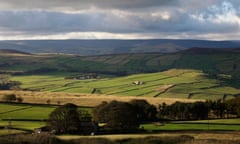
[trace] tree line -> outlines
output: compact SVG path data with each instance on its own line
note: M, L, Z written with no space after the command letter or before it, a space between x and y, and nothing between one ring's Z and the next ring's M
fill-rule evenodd
M49 119L47 124L49 129L57 133L76 133L87 134L99 132L110 133L124 133L135 132L139 130L140 124L148 121L152 121L156 120L157 110L155 106L150 104L144 100L134 100L128 103L126 102L113 101L109 102L104 102L94 108L92 114L85 111L79 110L77 106L73 104L66 104L61 106L57 108L50 114ZM99 124L103 124L103 127L99 128Z
M123 133L136 132L140 130L140 124L152 122L156 121L175 120L202 120L212 118L219 118L240 117L240 98L230 99L232 100L220 101L222 100L214 101L196 102L192 103L176 102L172 104L168 105L165 102L157 107L149 103L145 100L133 100L129 102L120 102L118 101L104 102L94 108L92 114L88 112L84 111L79 111L77 106L73 104L66 104L59 107L51 113L49 118L48 125L51 130L55 130L56 133L82 133L86 134L99 132L110 133ZM99 125L103 125L100 128Z
M19 89L21 83L17 81L12 81L10 80L10 76L8 75L0 75L0 90L6 90Z
M170 105L168 105L164 103L160 105L159 104L159 109L158 118L162 119L173 120L201 120L208 119L229 118L240 117L240 99L238 96L237 98L223 101L221 100L214 101L210 100L203 102L186 103L180 102L176 102Z

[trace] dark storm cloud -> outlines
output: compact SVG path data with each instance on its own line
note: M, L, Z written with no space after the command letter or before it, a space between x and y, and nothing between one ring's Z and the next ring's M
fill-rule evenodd
M178 0L6 0L0 0L1 5L0 6L1 9L52 9L73 10L86 9L93 6L103 8L115 8L119 9L138 8L142 8L155 6L159 6L174 5L178 4Z
M133 27L132 28L128 28L132 23L127 19L132 17L124 18L119 17L115 14L97 13L92 12L92 13L83 13L74 14L54 12L42 11L0 11L0 30L4 31L5 30L19 31L32 32L46 33L63 32L85 32L90 31L95 32L99 31L108 32L118 32L122 33L135 31Z
M77 30L86 29L86 22L89 21L88 17L90 16L86 15L77 15L60 13L56 12L38 11L4 11L0 12L0 19L1 19L0 23L0 27L11 30L18 31L22 31L43 32L58 32L63 31L61 32L68 31L72 31ZM92 27L89 24L88 27ZM12 22L15 21L17 22Z
M0 0L0 38L2 33L14 32L14 34L17 32L32 35L48 35L61 34L75 32L104 32L114 34L137 34L138 36L151 34L155 38L165 35L183 35L191 37L194 35L207 35L211 34L216 35L226 35L240 32L240 0L206 0L203 2L195 0L111 0L6 0Z

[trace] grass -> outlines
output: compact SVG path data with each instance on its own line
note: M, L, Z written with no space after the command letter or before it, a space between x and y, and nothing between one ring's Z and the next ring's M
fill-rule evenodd
M150 124L143 125L144 128L148 131L197 131L201 130L202 131L211 130L230 131L239 131L240 129L240 125L236 125L220 124L209 124L209 125L205 123L198 124L194 123L167 123L169 124L165 124L162 126L157 126Z
M238 118L234 119L222 119L208 120L204 120L190 121L185 121L188 123L208 123L208 121L211 125L211 123L216 124L231 124L240 125L240 119Z
M144 124L140 126L144 128L144 129L150 132L155 131L195 131L204 131L208 130L213 131L239 131L240 129L240 119L221 119L217 120L210 120L192 121L180 121L165 123L161 124L155 123L157 124L151 123L153 124Z
M6 130L8 129L2 129L4 130L0 130L0 136L12 134L20 134L25 133L25 131L12 129Z
M49 92L91 93L97 88L96 94L101 94L123 96L138 96L155 97L153 96L176 98L187 98L191 92L191 99L218 99L222 98L224 94L234 95L240 93L240 90L233 87L239 87L239 81L233 82L233 80L216 80L206 77L202 71L208 71L219 74L223 73L224 74L233 76L234 79L239 77L240 69L238 65L240 59L238 54L233 53L231 54L187 54L178 53L174 54L134 54L97 56L83 57L71 55L32 55L10 56L1 55L0 57L1 71L30 71L31 75L19 76L15 76L11 79L23 82L22 83L21 87L26 89ZM122 72L125 74L133 74L133 75L117 78L106 78L95 80L70 80L64 79L65 76L80 74L83 72L88 73L93 73L118 74ZM166 85L176 85L163 93L155 90ZM138 86L132 84L133 81L142 81L146 83L144 85ZM143 73L156 72L158 73L146 74L136 74L134 73ZM55 73L49 72L47 68L52 68ZM43 69L43 71L38 72L39 69ZM164 72L158 72L158 71L168 70ZM177 69L170 69L172 68L179 68Z
M231 95L240 93L240 90L229 86L223 86L220 80L216 80L206 77L204 73L196 70L191 70L173 69L163 72L154 73L146 74L138 74L122 77L113 78L93 79L80 80L68 79L63 78L72 74L70 73L51 73L43 75L14 76L11 80L19 81L22 83L21 88L46 92L59 92L82 93L86 93L90 94L96 89L96 94L101 94L123 96L137 96L152 97L156 96L160 97L177 98L205 99L217 99L222 98L225 93ZM131 84L135 81L142 81L145 83L142 85L137 85ZM168 89L167 85L174 85ZM188 97L190 93L192 97Z
M15 129L19 129L29 131L35 130L33 129L38 128L45 126L46 124L46 122L44 121L4 121L0 121L0 126L8 126L9 124L9 122L10 122L12 128Z
M33 105L19 104L0 104L1 113L0 115L0 119L19 119L36 120L44 120L48 118L48 115L57 107L51 106L37 106Z
M15 132L17 133L18 132L27 131L31 131L35 129L35 128L39 128L45 126L46 124L46 119L47 121L49 115L56 107L57 106L42 105L22 104L16 104L12 103L12 104L7 103L9 104L0 103L0 126L4 126L3 127L11 125L10 126L14 129L18 129L20 130ZM79 108L79 110L83 110L88 111L91 115L92 111L90 108ZM5 132L7 131L2 130L1 132L0 130L0 135Z
M7 112L18 110L18 109L29 108L29 106L27 105L19 105L11 104L13 105L9 104L5 104L3 103L1 104L0 105L0 111L1 115L5 113L9 113Z
M220 119L218 120L214 120L184 121L177 121L169 123L165 123L164 125L160 125L156 123L148 124L144 124L140 126L149 132L161 131L175 132L173 133L169 133L163 132L160 136L160 134L149 133L143 134L119 135L106 135L94 136L94 138L106 138L112 140L117 140L133 138L144 138L150 136L157 136L157 137L161 136L165 137L166 136L178 136L179 134L175 133L177 131L184 131L180 133L185 134L199 138L202 134L198 135L195 133L191 133L188 131L203 131L203 133L209 130L211 130L206 133L212 133L216 131L240 131L240 119ZM33 121L36 120L41 120L47 116L56 106L33 105L23 104L8 104L0 103L1 115L1 119L5 113L7 115L12 118L9 120L0 120L0 126L4 126L11 125L14 129L9 131L5 129L0 130L0 135L16 134L23 133L27 131L31 131L35 129L46 125L46 121ZM64 140L70 140L82 138L91 138L93 137L66 135L61 136L57 137ZM24 118L29 120L25 121L17 121L16 119ZM210 137L214 134L209 134L206 136ZM39 114L38 112L42 111L45 113ZM84 108L86 111L90 109ZM213 135L216 136L216 134Z
M0 114L0 126L9 126L9 125L14 129L21 129L18 131L11 130L11 132L12 134L12 131L18 133L24 131L31 131L35 129L46 125L46 122L43 120L45 120L49 117L47 116L57 107L51 106L43 106L24 104L7 104L1 103L0 106L1 111Z

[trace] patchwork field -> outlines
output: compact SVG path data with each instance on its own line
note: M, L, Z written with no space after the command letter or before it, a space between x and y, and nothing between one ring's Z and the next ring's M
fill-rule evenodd
M51 106L38 105L20 104L7 104L1 103L0 106L0 126L4 126L3 127L9 126L13 128L11 131L1 130L2 133L6 132L11 133L13 133L15 129L19 130L16 132L27 131L31 131L35 129L46 125L46 124L45 120L49 117L47 116L57 107Z
M23 104L0 104L0 119L13 120L24 120L35 121L33 120L43 121L47 119L48 118L48 114L52 112L56 107L56 106L35 105Z
M123 101L130 101L134 99L144 99L157 106L163 103L171 104L177 101L188 102L203 101L207 99L215 100L220 99L228 99L236 97L240 95L239 82L239 74L240 70L239 61L239 53L232 52L226 53L190 53L192 51L173 54L132 54L95 56L83 57L74 55L50 54L44 54L40 55L36 54L14 54L8 55L2 54L0 57L0 72L11 76L11 80L21 82L21 89L17 90L8 90L0 91L0 101L5 94L14 94L18 97L23 97L23 103L13 104L0 103L0 135L16 134L30 132L35 129L46 125L46 120L51 112L59 105L67 103L73 103L79 105L83 110L91 111L91 108L105 101L110 101L114 100ZM184 134L192 136L197 140L208 139L233 140L239 140L240 123L240 119L226 119L222 120L186 121L159 122L143 124L140 126L148 132L147 134L121 135L110 135L96 136L96 138L106 138L111 140L133 138L139 138L151 136L177 136ZM64 135L58 137L61 139L74 139L83 138L83 136ZM97 74L100 77L94 78L86 78L85 75ZM14 129L6 129L9 125Z
M3 129L0 129L0 135L28 132L38 128L46 125L46 120L51 112L56 108L56 106L44 105L19 104L8 104L0 103L0 127L3 127ZM140 127L144 128L148 132L171 131L204 131L208 130L213 131L217 130L224 131L240 131L240 119L220 119L218 120L212 120L190 121L173 121L169 123L156 123L142 124ZM91 111L91 108L80 108L78 109L84 110ZM10 130L4 128L7 126L11 126L13 128Z
M120 77L103 78L95 79L85 79L81 80L77 79L66 79L66 77L71 76L76 76L79 74L61 73L51 73L43 75L37 75L15 76L11 79L15 81L19 81L22 83L21 88L27 90L45 92L55 92L74 93L97 94L121 96L147 97L166 98L196 99L214 99L212 100L231 98L240 94L240 90L222 82L228 79L227 75L219 76L219 79L212 79L208 77L202 71L194 70L172 69L167 71L155 73L145 74L137 74L128 76Z
M42 127L46 125L46 120L48 119L49 115L57 106L45 105L27 104L11 103L13 104L7 103L0 103L0 135L3 135L21 133L30 132L37 128L38 128ZM89 111L91 114L92 109L90 108L85 108L79 107L79 110ZM11 126L11 129L6 128Z

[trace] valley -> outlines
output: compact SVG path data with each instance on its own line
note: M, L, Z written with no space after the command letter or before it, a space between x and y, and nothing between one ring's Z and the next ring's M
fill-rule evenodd
M227 135L232 138L239 130L239 119L235 108L233 113L229 107L224 107L225 111L221 115L215 110L216 106L213 104L227 104L231 105L234 99L238 101L240 93L239 84L240 78L239 71L240 53L239 49L220 49L194 48L172 53L141 53L87 56L82 56L70 54L40 54L11 50L1 50L0 57L0 79L1 85L0 97L1 101L0 106L0 136L16 135L16 138L22 134L26 135L40 128L44 128L47 124L49 115L56 109L69 103L76 104L79 111L84 111L93 116L95 107L100 105L115 102L130 103L133 101L145 101L156 108L157 114L153 121L144 122L139 125L145 133L140 136L138 134L132 135L135 139L147 139L152 136L158 139L162 137L159 133L160 132L174 140L179 134L174 133L179 130L195 141L204 141L202 136L211 133L211 138L217 139L217 133L227 131L220 135ZM164 106L168 106L181 104L191 106L184 110L193 108L192 104L202 104L203 108L212 102L211 110L207 109L208 113L207 117L212 119L197 120L197 119L185 120L183 116L172 117L171 113L167 116L162 114ZM59 135L55 138L59 140L83 140L88 137L68 135ZM127 135L113 135L113 141L125 140ZM13 101L5 101L4 97L14 95L17 99ZM107 140L111 139L106 134L97 136L97 142L99 137ZM196 132L202 133L196 136ZM218 119L227 117L229 119ZM183 119L177 120L182 117Z
M236 0L208 0L204 1L190 0L136 0L130 1L122 0L5 0L0 0L0 144L240 144L240 6L240 2Z

